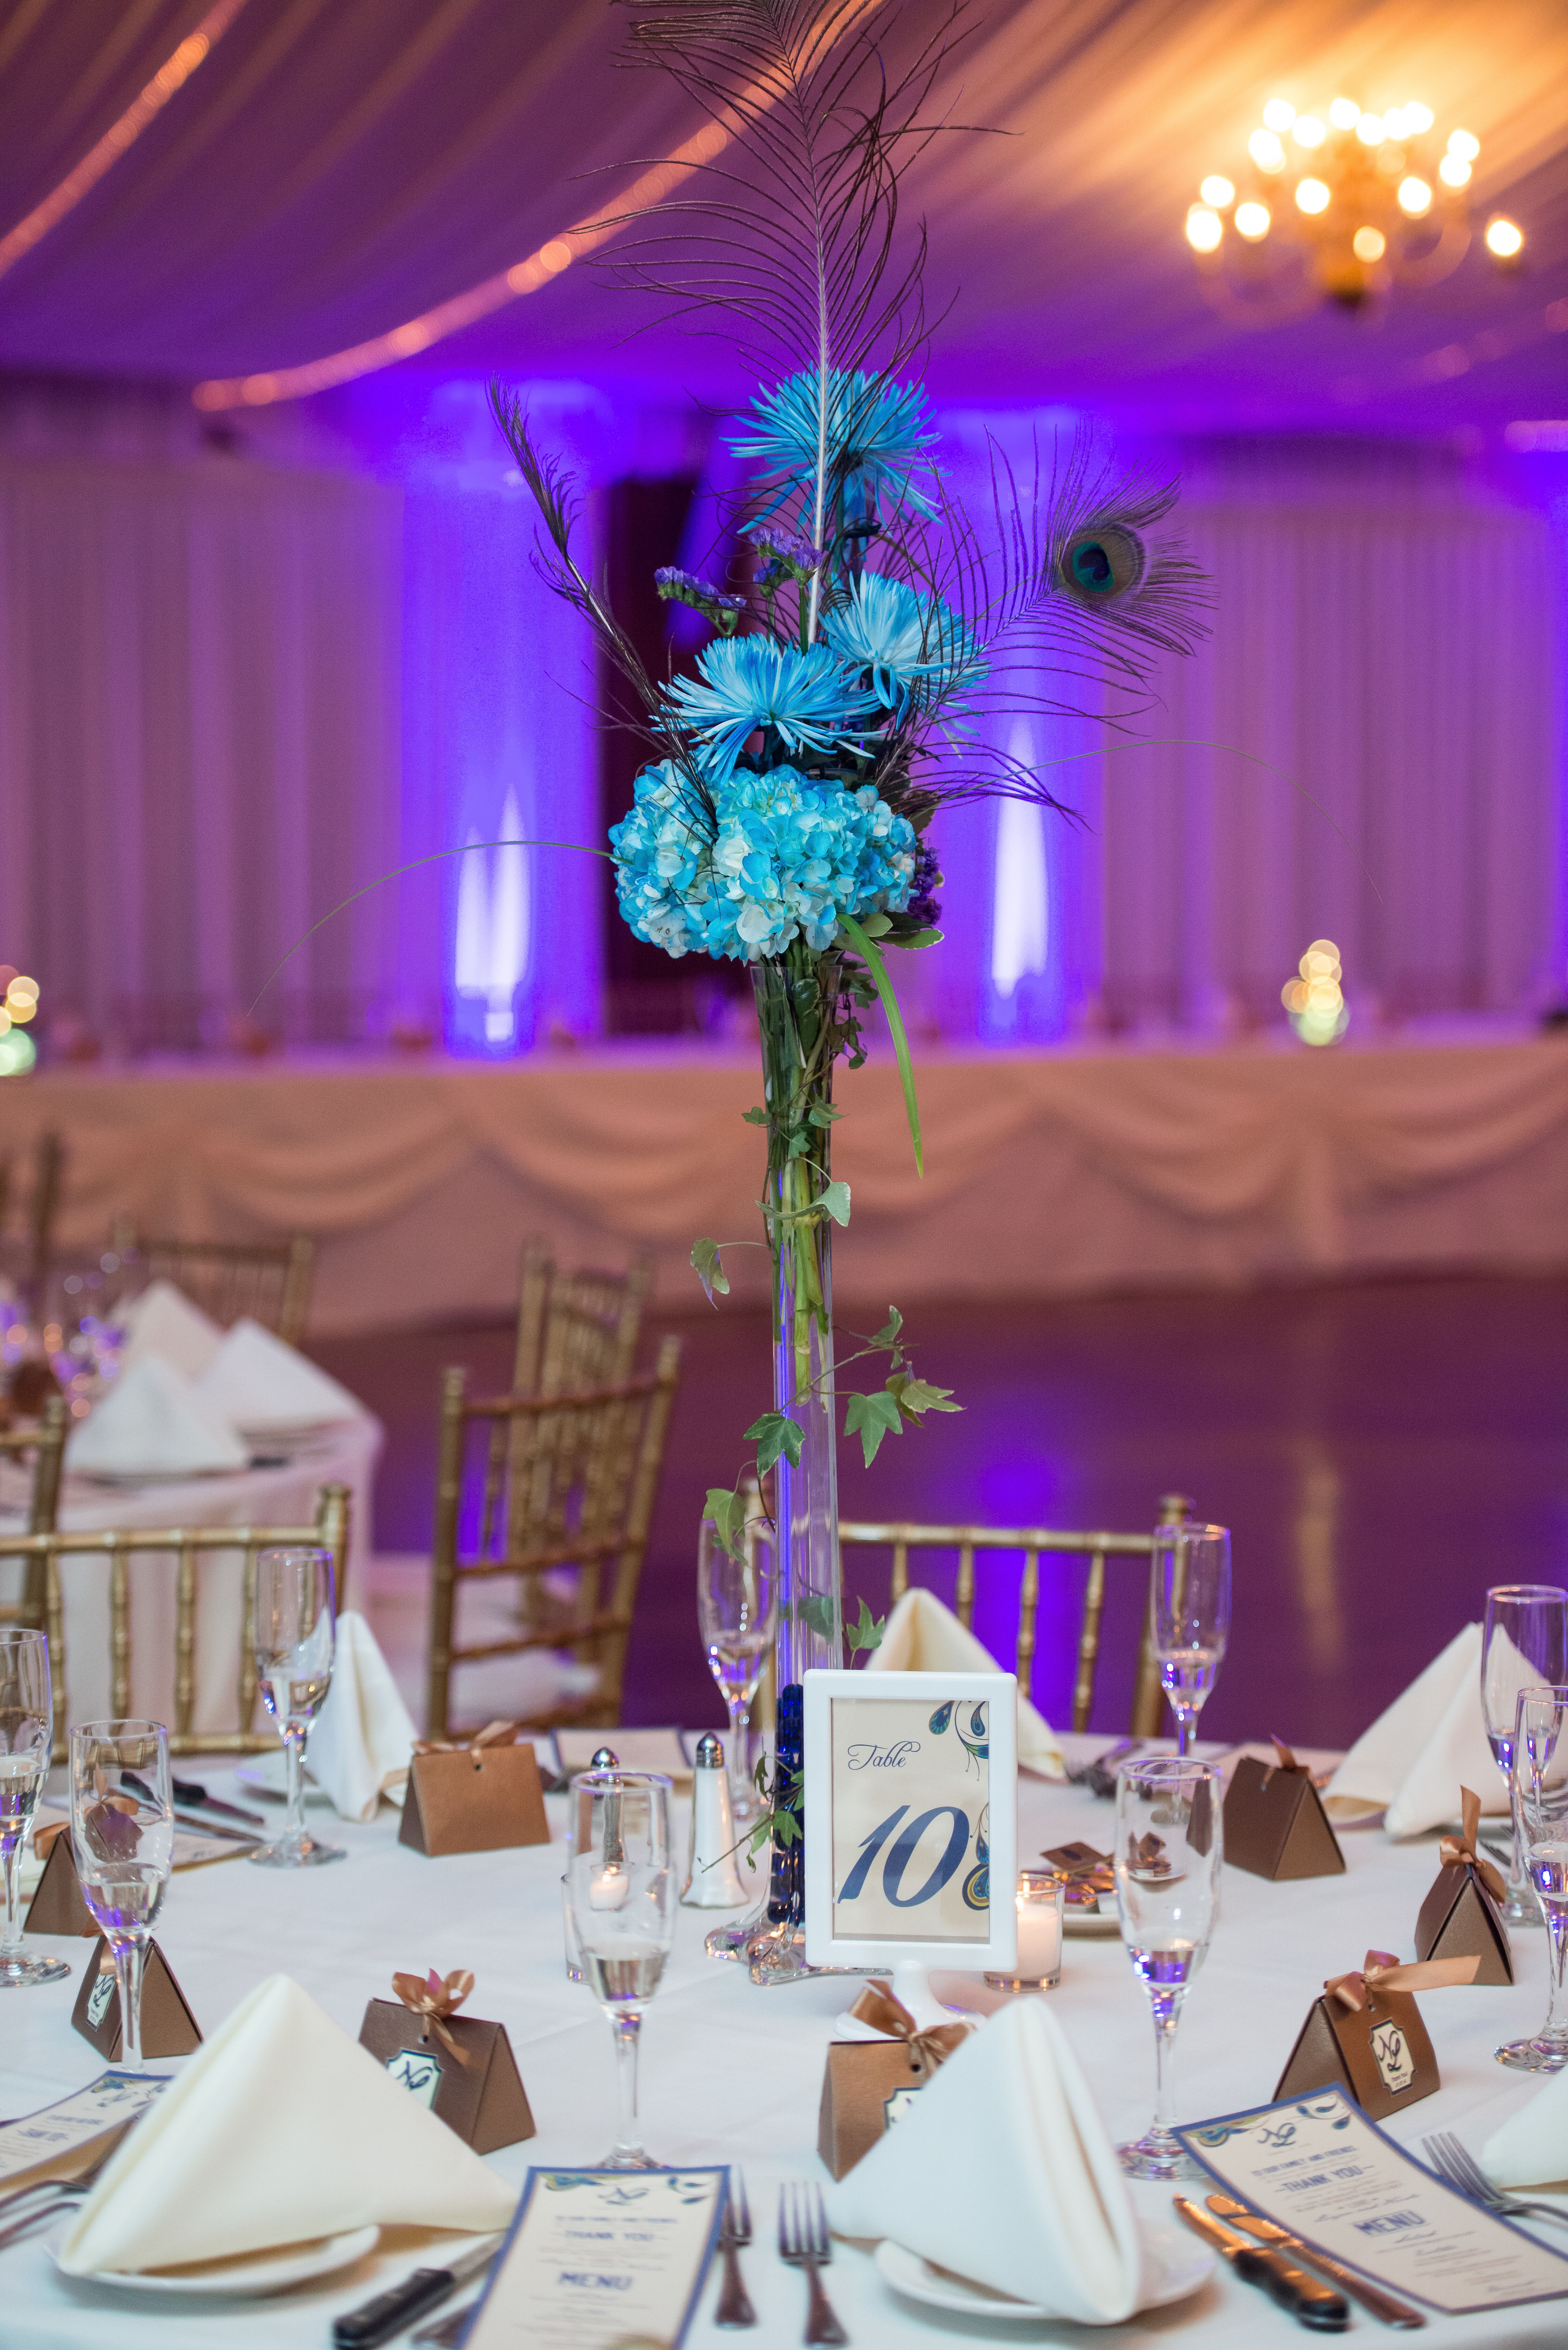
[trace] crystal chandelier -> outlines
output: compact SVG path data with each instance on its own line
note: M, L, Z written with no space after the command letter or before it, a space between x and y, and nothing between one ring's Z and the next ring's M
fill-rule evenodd
M1428 286L1445 278L1462 260L1473 235L1469 188L1480 143L1469 130L1454 129L1440 147L1432 109L1416 101L1378 115L1338 96L1322 113L1300 113L1284 99L1271 99L1248 142L1248 162L1234 178L1211 173L1187 214L1186 232L1206 295L1229 317L1267 326L1306 311L1325 298L1352 311L1399 284ZM1496 266L1516 265L1525 242L1518 224L1499 213L1487 222L1483 242Z

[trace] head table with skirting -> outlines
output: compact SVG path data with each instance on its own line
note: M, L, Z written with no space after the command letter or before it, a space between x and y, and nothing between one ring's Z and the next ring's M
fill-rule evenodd
M351 2037L371 1996L389 1998L392 1972L472 1968L478 1981L466 2012L506 2025L537 2125L537 2137L490 2158L500 2176L519 2185L529 2164L571 2166L600 2160L615 2135L615 2077L610 2031L588 1993L564 1974L560 1884L564 1799L550 1798L551 1846L430 1860L398 1844L395 1811L364 1829L326 1817L326 1831L348 1849L343 1865L296 1876L254 1869L243 1859L175 1877L158 1935L199 2022L210 2033L264 1975L289 1972ZM738 2163L744 2168L756 2233L742 2267L760 2323L749 2336L719 2334L711 2322L720 2278L711 2275L690 2343L749 2340L762 2350L799 2344L805 2316L805 2282L774 2252L776 2189L785 2178L828 2178L815 2154L819 2092L833 2022L857 1992L854 1981L831 1977L764 1991L702 1950L716 1913L681 1909L671 1962L643 2028L641 2112L649 2150L671 2164ZM1266 2100L1323 1980L1360 1964L1369 1945L1409 1956L1417 1909L1438 1868L1436 1836L1394 1846L1376 1830L1345 1835L1345 1876L1276 1886L1228 1867L1220 1927L1180 2024L1176 2074L1178 2113L1191 2121ZM59 2278L36 2238L0 2253L0 2335L9 2350L321 2350L334 2319L433 2255L375 2253L355 2269L279 2299L245 2304L143 2302ZM1414 2151L1432 2130L1455 2130L1474 2151L1539 2085L1496 2065L1492 2048L1538 2024L1546 2007L1546 1937L1517 1934L1515 1987L1429 1991L1420 2000L1444 2078L1441 2090L1386 2126ZM1154 2063L1148 2004L1118 1940L1070 1939L1054 2002L1113 2139L1140 2133L1152 2107ZM88 1942L39 1940L73 1962L73 1981L0 1996L0 2113L16 2116L81 2086L101 2067L69 2020ZM826 2282L857 2350L896 2350L941 2339L1088 2343L1094 2331L1065 2324L976 2325L899 2301L861 2248L839 2243ZM1302 2338L1290 2317L1223 2271L1188 2303L1103 2332L1107 2344L1253 2350ZM1020 1785L1020 1859L1070 1838L1108 1845L1112 1808L1084 1792L1025 1778ZM1430 2321L1433 2343L1493 2350L1564 2340L1568 2301L1483 2315ZM1152 2221L1172 2221L1169 2189L1131 2181L1137 2209ZM961 1978L937 1977L943 1996L960 1995ZM1357 2311L1355 2331L1380 2331Z

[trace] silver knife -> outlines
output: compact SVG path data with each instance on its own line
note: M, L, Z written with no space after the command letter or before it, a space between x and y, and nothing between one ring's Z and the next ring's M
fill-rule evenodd
M260 1845L265 1840L252 1833L224 1826L203 1817L175 1809L173 1815L175 1822L183 1828L207 1837L254 1846Z
M1397 2329L1410 2330L1426 2325L1427 2319L1420 2312L1377 2287L1367 2282L1329 2255L1318 2251L1292 2232L1230 2196L1217 2192L1206 2198L1209 2210L1269 2245L1288 2251L1331 2279L1349 2296L1383 2322Z
M331 2334L335 2350L373 2350L375 2345L388 2341L492 2263L500 2246L494 2237L454 2257L447 2268L421 2268L391 2288L335 2321Z

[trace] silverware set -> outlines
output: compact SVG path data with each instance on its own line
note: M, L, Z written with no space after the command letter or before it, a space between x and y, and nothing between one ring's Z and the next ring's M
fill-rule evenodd
M804 2342L809 2345L846 2345L850 2339L827 2299L820 2274L832 2260L831 2237L820 2188L811 2183L789 2181L780 2189L776 2244L781 2261L805 2272L809 2293ZM718 2242L723 2263L723 2280L713 2320L717 2326L729 2329L750 2327L758 2322L740 2270L738 2252L753 2242L752 2221L743 2176L733 2169Z
M127 2123L115 2132L91 2166L70 2178L54 2178L40 2179L0 2198L0 2250L21 2238L44 2220L53 2218L87 2196L113 2155L117 2152L130 2124Z
M1568 2225L1568 2211L1560 2207L1511 2195L1495 2187L1453 2133L1438 2133L1422 2139L1423 2151L1436 2173L1458 2192L1500 2217L1531 2214Z
M1115 1795L1116 1765L1130 1755L1142 1750L1144 1741L1126 1737L1090 1761L1067 1773L1068 1783L1086 1786L1096 1796L1109 1798Z

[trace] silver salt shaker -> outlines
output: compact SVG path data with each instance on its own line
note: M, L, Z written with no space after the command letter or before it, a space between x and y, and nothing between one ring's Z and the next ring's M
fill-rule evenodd
M736 1839L722 1742L710 1731L698 1740L694 1756L689 1866L680 1898L682 1906L727 1910L742 1906L753 1898L742 1883L737 1864Z

